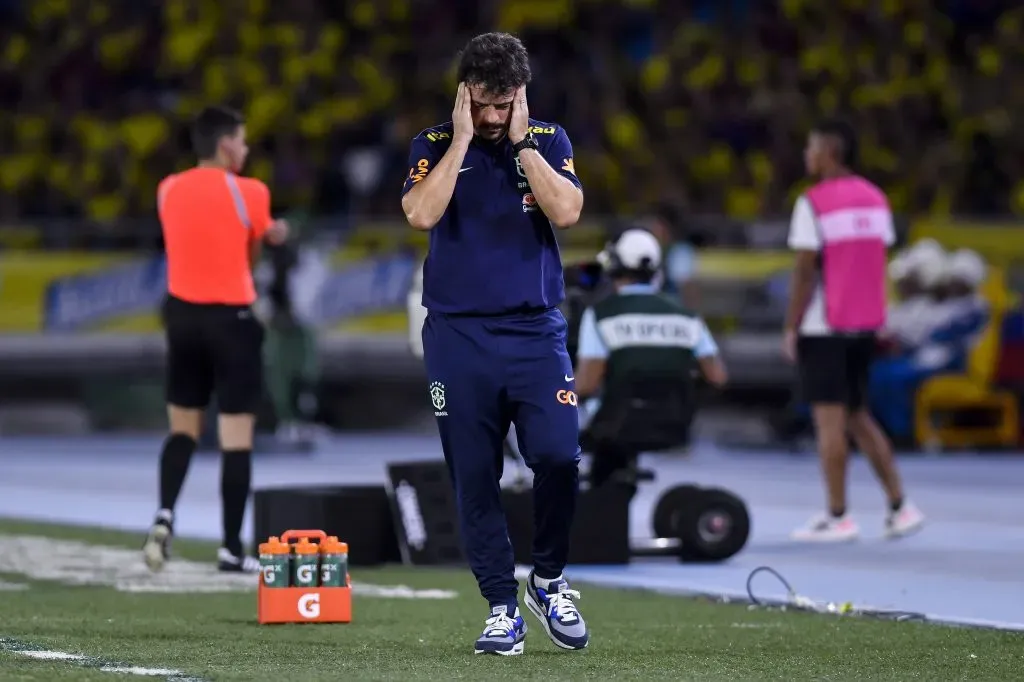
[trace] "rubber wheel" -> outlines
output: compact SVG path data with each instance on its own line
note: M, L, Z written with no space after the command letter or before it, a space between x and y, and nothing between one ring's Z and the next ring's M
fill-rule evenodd
M652 529L654 538L680 538L676 530L682 517L686 515L688 508L696 504L701 488L695 485L678 485L665 491L656 503L652 517Z
M700 490L696 504L688 508L687 513L678 517L680 524L674 529L681 542L680 560L684 562L721 562L733 556L743 549L749 538L751 521L747 507L741 498L724 489L713 488Z

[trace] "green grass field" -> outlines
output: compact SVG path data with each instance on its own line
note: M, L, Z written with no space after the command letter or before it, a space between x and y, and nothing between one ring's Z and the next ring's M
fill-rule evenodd
M555 649L531 615L525 615L531 629L524 656L510 658L473 656L472 644L482 628L486 609L467 571L396 568L353 570L353 583L457 591L458 597L446 599L390 598L356 593L353 624L260 626L255 621L255 593L236 583L217 587L218 575L209 568L185 560L209 561L215 548L207 543L176 541L175 552L185 570L157 593L141 565L139 536L100 530L0 521L0 680L111 680L120 671L167 679L297 682L308 680L576 679L589 678L689 680L1008 680L1024 676L1024 636L1000 632L764 610L640 592L602 589L576 584L583 594L580 606L592 629L591 647L578 653ZM63 653L85 657L73 660L58 659ZM232 591L197 593L199 589Z

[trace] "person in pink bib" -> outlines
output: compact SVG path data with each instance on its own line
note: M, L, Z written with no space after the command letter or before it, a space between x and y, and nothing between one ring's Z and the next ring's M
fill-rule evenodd
M821 123L810 133L805 153L807 172L818 181L795 202L787 245L796 253L784 333L784 354L798 365L799 387L803 400L810 404L826 486L828 510L791 535L796 541L841 542L857 539L861 530L847 512L847 487L848 433L868 458L889 500L883 534L891 538L904 536L922 527L924 515L905 497L890 442L867 408L867 385L878 333L886 323L886 288L887 250L895 241L893 218L886 196L876 185L851 171L857 156L857 139L851 127L841 121Z

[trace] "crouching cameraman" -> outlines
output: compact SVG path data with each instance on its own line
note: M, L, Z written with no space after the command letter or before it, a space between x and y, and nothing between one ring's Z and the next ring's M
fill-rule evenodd
M575 386L580 406L581 444L594 455L589 482L596 488L633 464L637 448L666 448L686 443L694 411L694 380L699 371L710 384L721 387L727 380L726 370L720 358L716 344L702 318L686 309L677 298L658 293L662 253L658 240L644 229L626 230L615 243L610 245L597 257L615 290L585 309L580 320L575 371ZM642 424L643 434L634 433Z

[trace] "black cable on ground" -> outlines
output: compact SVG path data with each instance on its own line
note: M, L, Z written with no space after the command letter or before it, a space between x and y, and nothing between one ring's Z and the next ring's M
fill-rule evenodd
M747 595L751 603L756 606L766 607L773 606L785 606L813 612L864 616L887 620L928 622L927 616L921 613L898 610L870 609L856 607L848 602L839 604L833 603L820 603L798 594L787 580L775 569L769 566L761 566L752 570L747 579L746 584ZM786 591L788 601L771 603L758 598L754 593L753 582L755 576L762 572L770 574L780 582Z
M752 570L747 579L746 584L747 593L751 603L757 606L769 606L757 598L753 590L753 581L756 575L762 572L768 573L772 575L782 584L786 591L790 602L797 596L791 585L778 571L771 567L767 566L761 566Z

